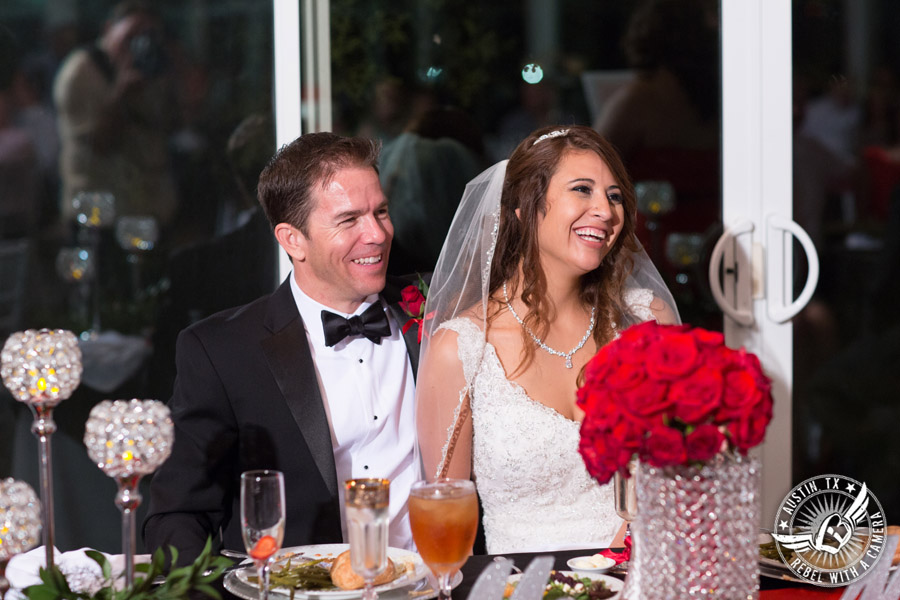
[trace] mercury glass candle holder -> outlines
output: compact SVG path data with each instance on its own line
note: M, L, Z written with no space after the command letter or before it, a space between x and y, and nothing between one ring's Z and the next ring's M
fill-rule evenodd
M127 253L127 261L131 267L132 289L132 295L136 300L141 294L143 279L141 274L143 255L153 250L159 240L159 228L157 219L152 216L123 216L117 220L115 230L118 245Z
M75 218L79 225L88 228L97 228L110 226L115 218L115 198L112 193L104 191L83 191L76 194L71 201Z
M83 334L83 338L98 334L101 330L100 314L102 281L100 273L101 239L100 229L112 226L116 217L115 195L107 191L80 191L72 198L71 203L76 222L80 225L78 235L79 245L85 245L89 247L94 258L94 276L91 280L93 311L91 329Z
M11 478L0 480L0 599L10 587L5 577L5 569L8 562L12 557L28 550L39 543L41 528L41 504L32 488L28 484Z
M16 399L27 404L32 412L34 419L31 430L39 441L39 469L43 527L42 534L46 555L46 564L48 569L54 565L54 522L51 450L51 436L57 429L52 417L53 410L58 403L70 397L81 381L82 369L81 354L76 336L71 331L42 329L13 333L6 341L0 355L0 374L5 385Z
M126 586L133 586L135 543L135 513L142 500L138 487L141 477L153 472L169 457L174 437L174 428L169 409L160 401L131 399L111 401L106 399L94 406L86 423L84 442L91 460L107 475L114 479L119 487L115 502L122 514L122 541L125 566Z

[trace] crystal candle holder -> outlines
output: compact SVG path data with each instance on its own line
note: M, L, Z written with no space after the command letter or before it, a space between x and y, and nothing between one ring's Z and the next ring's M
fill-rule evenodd
M71 331L42 329L14 333L7 340L0 354L0 374L5 385L17 400L28 404L34 418L31 430L39 440L39 470L42 506L43 536L48 570L54 563L54 530L51 451L51 435L57 429L52 417L53 410L58 403L70 397L80 383L82 372L81 354L76 336Z
M4 574L7 562L14 556L30 549L38 543L41 530L41 504L33 490L27 483L8 478L0 481L0 599L4 596L9 587Z
M73 198L71 202L76 221L82 226L88 228L97 228L110 226L115 218L115 198L112 193L103 191L85 191L77 193Z
M153 472L169 457L174 437L174 428L169 409L160 401L131 399L111 401L105 400L94 406L86 423L84 440L89 456L105 474L116 480L118 491L115 501L122 514L122 541L125 566L126 585L132 586L134 576L133 562L135 551L135 512L142 499L137 485L142 477Z

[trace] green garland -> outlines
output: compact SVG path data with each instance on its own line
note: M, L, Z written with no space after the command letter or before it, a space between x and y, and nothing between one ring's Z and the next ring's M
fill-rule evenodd
M212 555L210 539L193 564L173 569L165 576L166 556L162 549L158 549L153 555L150 563L135 564L135 572L145 576L135 578L134 584L129 588L115 590L115 581L112 577L112 566L103 554L94 550L89 550L84 553L100 565L104 580L103 587L94 594L72 591L64 575L56 564L50 569L41 568L39 575L42 582L24 589L25 596L31 600L178 600L198 595L221 600L220 594L210 585L222 576L226 567L232 564L227 558ZM177 562L178 553L176 548L169 546L172 565Z

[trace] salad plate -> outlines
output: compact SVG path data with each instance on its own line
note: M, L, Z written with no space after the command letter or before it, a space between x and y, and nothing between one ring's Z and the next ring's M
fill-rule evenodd
M602 581L605 585L613 594L609 600L615 600L620 598L624 583L622 580L612 576L598 573L578 572L563 570L556 570L555 572L580 581L586 579L592 581ZM507 579L507 584L515 585L521 578L522 574L512 574ZM578 596L555 596L560 599L575 598ZM508 597L504 594L504 598Z

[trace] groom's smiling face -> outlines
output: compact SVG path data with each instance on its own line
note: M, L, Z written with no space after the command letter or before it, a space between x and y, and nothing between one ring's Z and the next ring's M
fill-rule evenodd
M382 191L376 171L369 167L350 167L341 169L323 186L318 186L313 193L314 207L309 215L305 234L297 230L297 253L293 254L295 273L298 284L305 293L322 304L346 313L351 313L369 296L384 289L388 257L394 229L388 214L387 200Z

